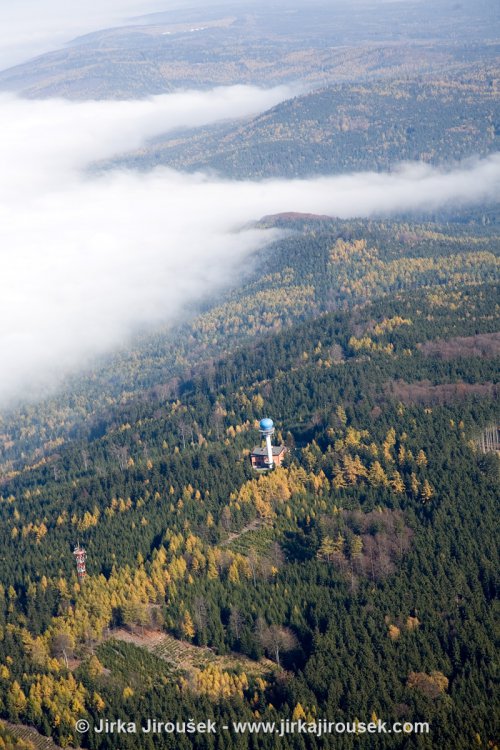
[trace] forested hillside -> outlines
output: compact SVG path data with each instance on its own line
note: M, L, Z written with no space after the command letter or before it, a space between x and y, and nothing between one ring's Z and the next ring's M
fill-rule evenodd
M205 3L198 8L187 6L129 21L128 26L106 29L77 38L69 45L0 72L0 89L15 91L32 98L61 97L73 99L128 99L160 94L177 89L248 83L266 86L300 81L310 88L345 81L414 76L435 72L466 71L471 63L484 64L496 56L498 49L495 34L496 10L489 0L465 0L450 13L450 8L429 1L407 2L404 7L393 3L379 4L375 9L371 2L337 2L333 10L330 2L318 0L292 9L288 3Z
M138 394L154 402L177 395L180 377L190 376L203 363L210 366L217 357L243 342L257 339L324 312L360 305L380 296L392 297L396 292L421 288L434 289L439 296L444 289L457 290L496 280L498 273L499 238L495 226L453 224L449 226L381 221L339 221L324 217L284 215L264 218L258 225L283 229L284 237L261 252L250 264L244 282L224 295L224 302L214 298L200 315L193 311L191 321L177 328L160 329L96 365L85 375L73 378L52 398L0 414L0 468L5 476L25 465L32 465L50 456L54 458L69 437L105 429L109 411Z
M74 718L118 714L125 702L129 721L158 714L201 719L321 717L431 721L429 737L407 736L404 747L485 747L494 739L492 602L495 588L495 541L498 459L479 453L476 440L497 418L498 349L496 288L453 263L447 285L430 283L414 291L392 289L390 295L340 311L327 313L256 341L178 381L174 392L154 401L137 399L113 411L102 434L70 443L51 458L5 482L2 490L0 690L6 717L33 723L65 745L72 740ZM139 633L164 629L180 640L241 656L241 661L179 663L171 642L151 655L138 646L117 641L124 627ZM256 422L264 414L272 414L290 451L286 467L263 476L252 474L247 454L257 440ZM357 224L348 238L330 240L326 264L345 263L347 254L374 256L373 228L363 227L364 239L356 238ZM147 737L88 735L92 747L150 747ZM88 576L84 583L77 583L71 550L77 538L88 551ZM353 747L353 736L317 741L310 737L307 747ZM373 736L373 747L403 747L396 738ZM414 236L410 256L426 257ZM274 737L259 736L260 747L276 747ZM225 746L243 747L241 738L225 738ZM386 264L397 249L384 242ZM296 739L284 737L280 747L296 747ZM177 748L190 746L186 738L175 738Z
M6 231L0 254L6 316L0 326L3 353L0 422L0 750L76 748L93 750L499 750L496 630L500 458L499 189L498 5L491 0L376 2L364 0L193 2L93 32L0 73L6 165L0 199ZM284 463L267 471L252 467L264 417L274 420L273 446ZM81 34L106 10L90 2L60 25ZM317 214L334 209L349 173L352 177L350 220ZM50 17L22 28L7 24L14 43L50 29ZM211 93L210 88L235 84L288 85L272 96L244 86ZM180 731L142 732L149 719L180 723ZM100 722L123 721L138 726L135 732L99 731ZM297 730L324 721L346 726L345 733ZM281 104L244 120L236 112L258 112L260 98ZM378 214L362 196L365 187L383 197ZM369 722L413 729L366 734ZM307 193L336 182L327 204ZM156 5L135 0L121 5L139 13ZM234 722L266 722L256 731L238 731ZM41 396L36 382L54 383ZM481 173L487 184L467 184Z
M273 177L297 177L368 170L383 171L402 161L419 161L439 165L488 154L499 149L500 124L499 112L498 67L492 59L491 64L426 80L395 79L336 85L288 100L248 122L221 126L155 141L138 152L114 161L113 165L147 169L160 165L196 171L210 169L237 179L257 179Z

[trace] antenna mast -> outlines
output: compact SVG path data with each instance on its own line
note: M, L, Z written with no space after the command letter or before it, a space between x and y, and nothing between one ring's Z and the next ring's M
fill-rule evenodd
M75 548L73 554L75 558L76 562L77 571L77 575L80 582L85 578L86 574L86 552L84 548L79 545L79 542Z

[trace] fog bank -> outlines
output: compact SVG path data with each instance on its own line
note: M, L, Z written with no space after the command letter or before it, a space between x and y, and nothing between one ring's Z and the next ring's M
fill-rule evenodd
M266 214L293 211L333 215L344 218L415 209L426 210L451 205L470 205L499 198L500 188L500 154L470 162L448 171L419 164L402 165L389 174L367 173L291 181L237 182L206 175L190 175L163 168L145 174L121 169L95 175L86 169L92 161L112 156L125 149L139 147L147 138L177 127L199 125L235 114L246 114L272 105L288 94L282 89L267 91L238 86L206 92L186 92L135 102L104 102L22 101L9 96L0 97L0 114L5 125L0 144L0 276L3 284L0 299L0 406L84 364L86 359L124 343L137 327L176 320L187 306L236 279L246 258L277 235L243 227Z

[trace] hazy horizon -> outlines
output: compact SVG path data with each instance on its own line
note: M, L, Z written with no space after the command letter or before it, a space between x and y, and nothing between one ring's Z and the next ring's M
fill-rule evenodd
M4 32L4 40L0 53L0 71L22 64L46 53L62 48L82 36L108 28L153 22L162 14L168 14L174 11L196 11L210 13L219 8L221 12L250 7L269 9L269 5L260 0L217 0L207 3L202 0L110 0L104 5L96 0L90 0L75 11L75 7L60 0L48 0L41 5L35 0L19 0L18 3L0 6L0 24ZM333 9L334 5L347 7L358 6L377 12L380 6L414 5L422 7L422 20L432 29L433 15L438 8L453 17L459 11L486 12L485 30L492 31L492 24L500 22L500 10L494 0L463 0L459 3L454 3L449 0L438 0L432 3L428 0L337 0L333 3L322 0L296 0L291 6L291 10L302 7L327 6ZM278 0L273 7L289 8L289 0Z

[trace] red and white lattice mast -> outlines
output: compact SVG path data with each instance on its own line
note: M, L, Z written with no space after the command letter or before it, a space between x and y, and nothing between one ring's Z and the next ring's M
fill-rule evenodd
M84 548L77 544L75 548L73 553L76 561L77 571L77 575L80 582L85 578L86 574L86 552Z

